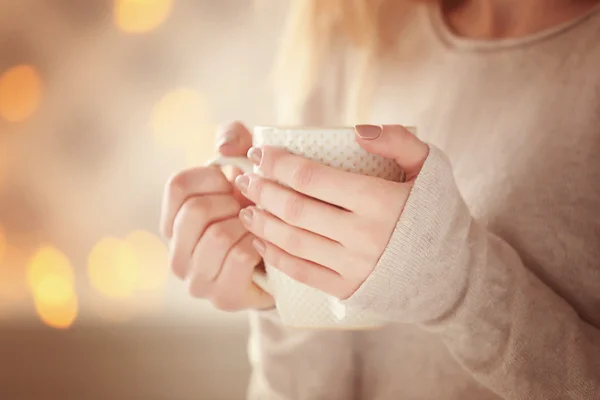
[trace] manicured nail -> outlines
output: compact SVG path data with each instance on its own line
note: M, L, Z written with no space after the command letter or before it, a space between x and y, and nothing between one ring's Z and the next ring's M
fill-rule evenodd
M217 140L216 144L216 148L219 149L225 146L230 145L237 142L239 139L239 135L232 131L227 131L223 133L222 133L218 139Z
M247 175L243 174L236 177L235 182L236 185L239 190L243 193L247 192L249 186L250 180L250 179Z
M261 149L256 147L251 147L253 148L250 148L247 154L248 158L256 165L260 165L262 158L262 151Z
M252 221L254 216L254 213L252 209L246 208L242 210L241 210L239 214L240 217L243 223L248 227L252 225Z
M355 130L357 134L360 138L368 140L372 140L376 139L381 136L382 132L382 126L378 125L356 125Z
M266 251L266 246L262 241L258 239L254 239L252 243L252 245L261 256L265 256L264 255Z

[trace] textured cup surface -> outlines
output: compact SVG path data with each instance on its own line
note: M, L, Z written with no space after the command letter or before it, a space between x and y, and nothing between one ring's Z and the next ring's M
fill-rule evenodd
M284 148L290 152L332 167L359 174L372 176L394 181L402 181L403 172L395 161L368 153L356 142L354 128L311 128L255 127L253 138L254 146L274 146ZM368 329L383 326L384 321L364 311L349 309L336 298L320 291L295 281L271 266L266 265L269 284L273 292L282 322L287 326L316 329ZM339 182L340 187L345 182Z

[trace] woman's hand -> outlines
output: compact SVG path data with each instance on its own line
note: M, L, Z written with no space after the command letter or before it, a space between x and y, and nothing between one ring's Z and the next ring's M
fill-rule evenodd
M419 174L430 148L402 126L377 126L364 125L356 127L358 142L368 151L397 161L407 175L405 182L392 182L377 178L355 174L325 166L276 148L267 147L250 149L248 155L259 167L263 177L251 174L237 176L236 184L243 194L262 209L251 206L240 211L240 218L249 231L262 240L255 239L252 244L268 263L294 279L342 299L350 297L370 275L386 247L410 193L414 181Z
M261 257L252 246L253 237L239 220L238 215L241 208L252 204L242 196L220 170L214 167L200 167L179 172L170 179L165 189L161 222L161 232L169 240L171 268L178 277L187 281L192 296L209 299L217 308L228 311L233 311L250 308L263 309L273 307L273 299L251 281L254 268L261 262ZM250 147L252 140L250 132L241 124L235 123L223 128L218 136L219 151L226 156L244 155Z

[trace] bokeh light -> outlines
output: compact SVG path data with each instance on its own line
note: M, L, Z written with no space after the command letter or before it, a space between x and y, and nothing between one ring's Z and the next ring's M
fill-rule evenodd
M31 289L35 293L42 282L49 276L58 276L65 280L68 285L74 285L74 273L67 256L52 246L47 245L39 248L32 258L30 262L27 274L28 282Z
M67 297L65 302L57 303L48 303L35 299L35 308L40 320L49 326L58 329L65 329L70 327L74 322L78 313L78 302L75 296Z
M94 247L89 255L88 266L88 271L90 280L92 287L100 293L110 298L123 298L131 296L137 288L140 279L142 275L139 260L135 252L126 241L113 237L106 237L99 241Z
M98 242L90 254L89 261L89 275L92 287L104 297L100 299L92 299L90 306L99 317L108 322L123 322L141 314L150 314L158 312L163 305L168 271L168 251L166 246L155 234L142 230L136 230L127 235L124 239L109 237L103 239Z
M168 93L162 97L153 110L152 127L158 144L169 147L180 147L186 144L193 138L197 137L201 131L207 127L210 123L210 119L207 104L203 97L195 90L188 88L178 88Z
M75 288L75 281L74 272L67 256L52 246L43 246L35 253L30 262L27 273L27 278L33 297L37 314L44 323L53 328L62 329L70 327L76 319L78 310L78 303Z
M0 117L10 122L20 122L25 120L31 116L39 106L42 96L42 81L38 72L32 65L19 65L11 68L3 73L0 77Z
M126 33L135 34L145 33L154 30L159 26L167 19L171 12L173 4L173 0L114 0L114 20L117 27Z
M63 276L51 273L44 276L37 285L34 292L36 301L37 302L51 306L57 306L69 302L70 299L76 297L73 285Z
M187 167L200 165L214 153L213 147L207 144L207 139L213 140L215 128L207 102L199 92L190 88L177 88L168 93L158 102L153 111L152 126L157 144L162 147L179 149L183 149Z
M184 148L185 154L185 167L197 167L202 165L211 158L215 157L215 151L211 141L207 140L207 137L212 138L214 136L215 128L211 128L197 133L197 138L190 141L189 145Z
M137 230L128 235L125 240L131 250L135 253L141 269L141 275L138 284L137 290L154 292L164 288L168 273L168 250L165 244L154 234L141 230Z

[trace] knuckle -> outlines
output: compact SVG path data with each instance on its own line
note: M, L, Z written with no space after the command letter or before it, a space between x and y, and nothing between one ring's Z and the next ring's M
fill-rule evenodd
M185 272L187 268L188 262L187 258L181 257L178 251L174 251L169 254L169 267L174 274L180 278L184 279Z
M231 261L234 265L248 266L252 266L258 261L257 256L253 254L246 250L239 247L234 247L230 252L229 257Z
M276 267L280 267L281 269L282 263L282 257L280 252L267 247L266 251L263 257L265 262L272 265Z
M214 307L218 309L223 311L227 311L231 312L241 310L242 306L237 296L222 291L217 293L212 296L211 301Z
M407 192L405 184L396 182L388 181L379 182L376 193L378 198L380 198L382 204L386 210L392 210L397 209L400 211L402 207L401 205L405 203Z
M250 224L249 230L257 236L265 237L267 232L270 225L269 220L267 216L264 212L255 210L253 219Z
M309 268L303 268L299 263L292 261L285 261L281 268L285 270L287 275L292 279L300 283L307 284L310 278L310 272Z
M213 224L206 230L205 237L210 241L213 246L220 247L227 246L231 244L233 239L231 233L221 224Z
M298 190L307 187L313 181L314 177L314 168L312 164L308 161L300 161L295 167L292 172L291 179L290 183L293 188Z
M181 211L181 218L184 219L191 218L195 220L203 222L209 218L210 213L212 204L209 199L202 197L195 197L186 201L183 205Z
M283 249L287 250L288 252L296 250L296 251L302 247L301 239L299 234L293 230L289 230L282 235L282 245Z
M386 181L377 179L369 179L372 177L362 177L357 184L356 191L354 194L357 198L379 198L381 193L385 191L383 187Z
M284 202L283 209L283 219L290 222L298 221L302 217L305 206L305 201L302 197L295 195L290 195L288 199Z
M189 178L190 170L183 170L178 172L171 175L168 179L166 185L166 191L169 193L185 191L189 184Z
M373 193L373 188L371 184L370 184L365 180L364 180L357 184L355 193L356 197L362 198L366 196L371 196Z
M262 203L262 198L264 190L264 183L262 179L260 178L253 178L250 182L249 192L250 192L252 197L257 200L258 203Z
M209 293L208 285L206 283L201 277L195 277L189 281L188 286L188 292L191 297L196 298L202 299L207 297Z
M218 188L223 189L227 187L228 183L224 175L219 169L211 167L203 167L199 168L191 168L182 170L170 176L167 181L166 186L166 191L169 193L190 193L194 191L194 188L200 185L213 188Z
M213 209L217 208L221 210L220 213L225 212L229 214L238 214L242 207L239 202L231 195L221 195L218 197L212 197L212 200L210 204Z

